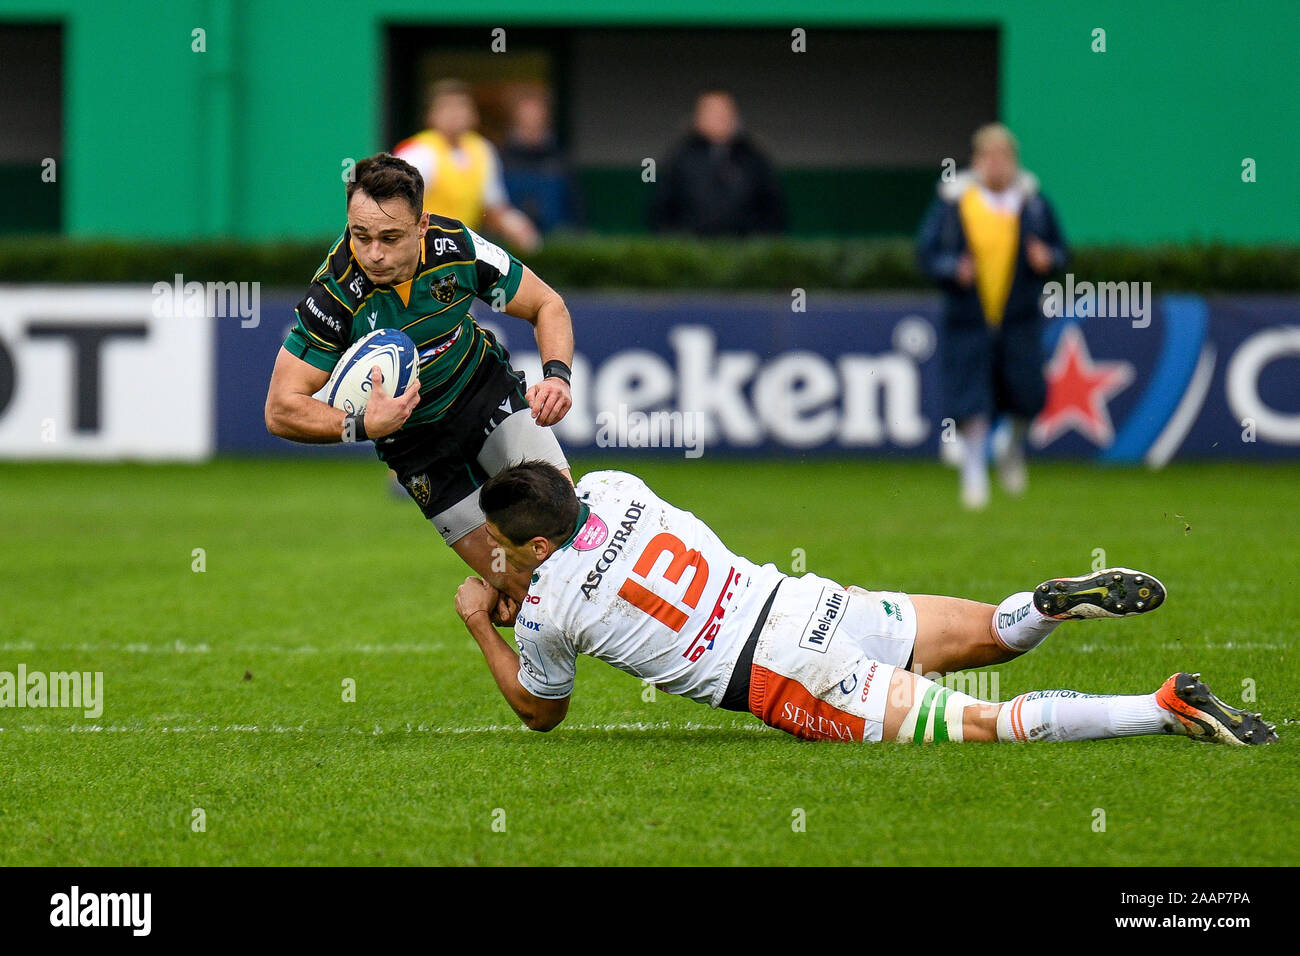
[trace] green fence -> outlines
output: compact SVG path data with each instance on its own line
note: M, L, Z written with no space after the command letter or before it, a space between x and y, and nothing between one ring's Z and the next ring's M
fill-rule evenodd
M57 218L75 236L301 238L330 234L340 225L340 162L384 148L385 30L398 23L478 25L490 27L689 24L804 27L814 43L818 32L847 26L990 27L999 32L1001 114L1026 144L1026 160L1048 186L1071 239L1086 242L1188 241L1273 242L1295 238L1300 219L1300 177L1293 175L1300 148L1300 73L1293 68L1300 26L1293 0L1232 4L1103 0L1083 6L1027 0L971 0L958 10L946 0L842 0L810 6L795 0L751 0L738 15L726 0L670 0L638 5L599 0L557 5L544 0L504 0L490 7L429 5L426 0L383 0L361 5L343 0L180 0L165 4L104 0L0 0L0 23L59 21L64 30L64 143L57 197L35 196L27 225L40 228ZM923 171L795 171L787 174L795 229L869 233L913 214L934 176ZM642 206L622 198L634 188L613 169L581 170L597 226L630 229ZM4 182L6 198L30 191L31 184ZM1242 163L1254 161L1256 182L1243 182ZM1106 52L1094 51L1096 30L1105 30ZM925 63L917 63L917 82L925 82Z

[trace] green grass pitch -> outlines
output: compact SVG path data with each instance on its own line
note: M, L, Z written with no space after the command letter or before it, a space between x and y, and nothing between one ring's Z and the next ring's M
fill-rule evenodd
M105 709L97 721L70 710L0 709L0 865L454 864L696 864L1295 865L1300 862L1300 818L1293 812L1300 775L1300 668L1295 649L1300 563L1300 466L1178 466L1159 472L1045 464L1032 469L1029 496L973 516L956 509L956 474L934 463L673 461L619 458L575 465L636 470L665 498L702 516L737 552L791 570L793 561L845 583L997 601L1048 576L1087 572L1103 548L1105 563L1151 569L1170 587L1167 606L1144 619L1066 624L1033 654L994 669L1002 700L1029 689L1066 687L1096 693L1150 692L1175 669L1197 670L1230 703L1250 685L1283 739L1273 748L1220 748L1164 737L1056 745L865 746L803 743L750 719L664 696L645 701L640 681L582 657L569 719L550 735L520 729L452 608L452 593L467 572L410 504L390 497L384 470L371 460L223 461L204 466L0 464L0 671L102 671ZM356 702L344 702L344 680L355 680Z

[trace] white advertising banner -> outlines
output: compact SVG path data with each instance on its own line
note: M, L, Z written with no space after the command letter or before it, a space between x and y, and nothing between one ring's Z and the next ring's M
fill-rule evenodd
M159 307L150 286L0 286L0 458L202 460L212 455L214 440L214 321L206 315L183 316Z

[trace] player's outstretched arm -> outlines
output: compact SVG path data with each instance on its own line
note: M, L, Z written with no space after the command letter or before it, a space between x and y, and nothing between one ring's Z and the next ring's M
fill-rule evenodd
M331 373L316 368L282 348L277 356L270 382L264 413L266 426L271 435L305 443L326 443L340 441L345 412L311 398L329 379Z
M553 699L539 698L528 692L518 681L519 663L518 657L491 623L490 614L500 597L499 593L482 579L471 576L461 585L456 594L456 610L482 651L499 690L522 721L532 730L549 731L562 722L567 713L569 698Z
M574 339L571 316L561 296L528 268L524 267L523 276L515 295L506 306L507 314L524 319L534 326L537 345L544 369L549 361L561 362L568 369L573 363ZM551 426L562 420L572 404L570 385L564 377L550 376L530 388L525 395L538 425Z
M268 431L276 436L303 443L328 443L341 441L345 413L312 397L329 379L331 373L318 369L282 348L278 354L270 382L265 409L265 421ZM419 401L419 379L413 379L401 397L389 397L379 385L383 378L376 367L370 375L374 389L364 417L366 437L372 439L391 434L403 425Z

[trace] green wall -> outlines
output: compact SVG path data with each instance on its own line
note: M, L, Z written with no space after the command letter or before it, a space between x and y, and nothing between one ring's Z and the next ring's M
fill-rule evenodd
M837 25L998 26L1001 30L1002 116L1024 142L1024 161L1047 183L1072 239L1083 242L1182 240L1276 241L1300 238L1300 83L1295 65L1300 44L1300 20L1294 0L1260 0L1252 4L1098 0L1085 8L1046 0L971 0L960 7L944 0L865 0L819 3L815 13L799 0L750 0L736 21L726 0L661 0L654 4L626 3L507 0L447 7L424 0L169 0L165 3L112 0L0 0L0 20L60 19L66 27L65 153L60 171L64 228L69 234L177 238L227 235L252 239L327 236L337 231L341 217L341 162L382 148L383 32L389 22L483 23L487 27L520 25L700 23L807 28L813 56L817 30ZM191 30L206 28L207 53L191 53ZM1107 53L1091 53L1091 30L1106 29ZM1255 159L1258 182L1241 182L1241 161Z

